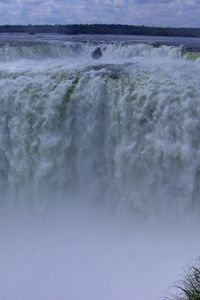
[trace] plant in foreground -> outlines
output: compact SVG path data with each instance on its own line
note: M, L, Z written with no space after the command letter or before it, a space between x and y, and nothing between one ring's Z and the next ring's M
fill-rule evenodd
M185 274L184 278L180 281L176 287L178 290L177 294L172 296L172 299L177 300L200 300L200 267L190 266L188 270L184 272L186 273Z

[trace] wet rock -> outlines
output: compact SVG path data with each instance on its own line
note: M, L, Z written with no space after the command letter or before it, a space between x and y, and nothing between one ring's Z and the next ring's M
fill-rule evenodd
M92 54L92 58L97 59L101 58L102 56L102 51L100 47L99 47L95 49Z
M161 43L157 42L153 43L150 44L155 48L159 48L161 45Z

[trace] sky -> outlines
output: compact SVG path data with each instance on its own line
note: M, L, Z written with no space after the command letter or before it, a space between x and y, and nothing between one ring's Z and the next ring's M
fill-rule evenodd
M0 0L0 24L56 24L105 23L130 24L137 25L187 27L200 27L200 0Z

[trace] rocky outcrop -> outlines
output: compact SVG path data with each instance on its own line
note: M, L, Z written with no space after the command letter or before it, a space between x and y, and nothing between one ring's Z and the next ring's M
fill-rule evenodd
M100 47L96 48L92 53L92 58L97 59L101 58L102 56L102 51Z

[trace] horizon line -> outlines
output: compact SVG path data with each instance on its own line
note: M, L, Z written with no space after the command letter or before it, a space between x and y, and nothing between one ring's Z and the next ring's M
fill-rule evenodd
M127 24L113 23L74 23L64 24L60 23L50 24L47 23L43 24L0 24L0 27L5 26L20 26L25 27L30 26L91 26L95 25L102 26L122 26L137 27L154 28L171 29L200 29L200 27L178 27L164 26L160 26L142 25Z

